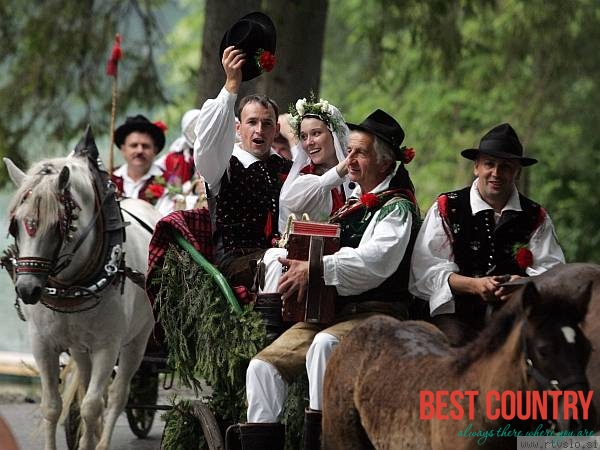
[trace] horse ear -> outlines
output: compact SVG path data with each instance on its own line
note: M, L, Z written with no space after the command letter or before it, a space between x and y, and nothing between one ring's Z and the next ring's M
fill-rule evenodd
M536 305L539 305L540 294L535 285L534 282L529 280L521 291L521 301L523 309L527 318L531 317L531 315Z
M11 159L5 157L3 160L7 168L8 172L10 178L17 187L20 187L25 177L25 173L14 164Z
M593 295L594 281L590 281L576 298L572 299L580 321L584 320L587 314L589 304Z
M58 188L61 192L65 190L68 186L69 185L70 171L68 166L64 166L61 171L58 178Z
M92 131L90 123L88 124L84 133L84 134L76 146L74 150L74 156L85 157L91 157L94 161L98 158L99 154Z

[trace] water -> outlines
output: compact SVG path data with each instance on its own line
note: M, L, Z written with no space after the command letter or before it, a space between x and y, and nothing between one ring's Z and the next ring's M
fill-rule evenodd
M0 351L4 351L30 353L31 349L27 329L27 323L20 320L14 307L15 295L13 284L6 270L0 269ZM0 251L4 250L14 240L8 233L8 205L13 192L0 191Z

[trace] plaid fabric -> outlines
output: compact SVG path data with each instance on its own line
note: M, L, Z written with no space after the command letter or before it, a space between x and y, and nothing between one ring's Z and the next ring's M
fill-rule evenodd
M153 305L159 286L151 286L154 270L161 268L164 261L164 257L171 243L176 244L173 238L173 231L177 231L199 252L209 261L214 262L214 249L212 235L212 229L209 211L205 208L200 209L186 210L178 210L162 218L156 225L149 247L148 272L146 278L146 291Z

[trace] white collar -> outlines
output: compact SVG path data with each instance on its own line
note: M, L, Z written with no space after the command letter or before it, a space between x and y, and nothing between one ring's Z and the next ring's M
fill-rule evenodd
M388 189L389 185L390 182L394 174L390 174L379 184L373 189L369 192L376 194L380 192L382 192ZM352 191L351 197L358 198L360 198L361 194L362 194L360 186L357 184L356 188Z
M473 216L479 212L484 210L493 209L481 196L477 188L477 182L478 178L476 178L472 184L470 191L470 203ZM501 213L508 210L522 211L517 188L513 185L513 190L509 199L506 204L502 209Z
M242 149L239 144L235 144L232 155L236 157L245 168L249 168L248 167L255 162L259 161L261 160L251 153L247 151ZM275 155L280 156L275 151L271 149L270 151L270 155Z
M153 176L163 176L163 171L156 164L152 164L150 168L138 181L142 180L146 180ZM128 175L127 171L128 165L124 164L118 168L114 170L113 174L124 179L124 180L128 180L134 182Z

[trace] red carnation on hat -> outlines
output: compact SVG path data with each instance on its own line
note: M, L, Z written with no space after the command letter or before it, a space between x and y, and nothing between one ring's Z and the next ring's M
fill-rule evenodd
M259 68L264 71L268 72L272 71L276 64L276 57L269 51L261 48L257 50L256 62Z
M402 163L407 164L411 162L415 156L415 152L414 148L410 147L404 147L402 148L403 152Z
M167 125L164 122L160 121L156 121L152 123L163 131L165 134L168 129Z
M522 270L524 270L533 264L533 255L531 251L523 244L518 244L513 247L514 253L514 257L517 264Z

